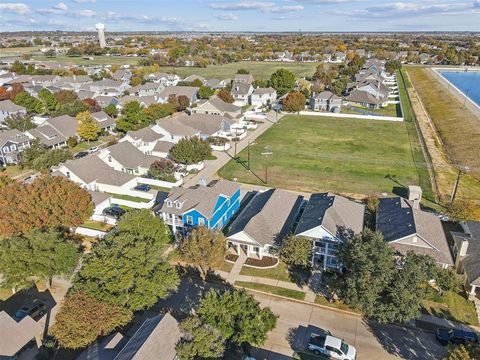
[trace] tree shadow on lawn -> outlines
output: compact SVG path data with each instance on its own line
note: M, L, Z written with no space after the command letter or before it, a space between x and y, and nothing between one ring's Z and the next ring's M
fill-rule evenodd
M364 323L367 328L373 334L384 349L391 354L409 360L423 359L428 360L433 360L443 358L446 354L446 349L437 342L434 334L429 333L418 330L411 329L401 326L389 324L380 324L370 320L364 319Z

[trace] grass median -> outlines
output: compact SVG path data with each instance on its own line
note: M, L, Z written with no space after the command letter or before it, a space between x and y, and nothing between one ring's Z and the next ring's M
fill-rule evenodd
M283 288L265 284L248 282L240 281L236 281L235 286L253 290L256 290L272 294L290 298L298 300L304 300L306 294L301 291Z

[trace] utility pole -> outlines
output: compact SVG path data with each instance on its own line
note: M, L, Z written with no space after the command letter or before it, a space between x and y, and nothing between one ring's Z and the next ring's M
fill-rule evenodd
M265 164L265 184L268 184L268 156L273 154L273 152L270 152L269 149L269 145L268 145L264 147L264 152L260 153L265 156L266 163Z
M459 183L462 172L462 171L466 173L467 172L469 171L469 167L465 166L464 168L460 167L457 175L457 179L455 181L451 196L450 203L450 205L452 205L455 199Z

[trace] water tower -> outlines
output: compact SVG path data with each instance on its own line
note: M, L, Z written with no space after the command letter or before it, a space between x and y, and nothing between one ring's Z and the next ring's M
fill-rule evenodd
M98 33L99 44L101 48L104 48L106 45L104 29L105 31L105 25L101 23L97 23L95 26Z

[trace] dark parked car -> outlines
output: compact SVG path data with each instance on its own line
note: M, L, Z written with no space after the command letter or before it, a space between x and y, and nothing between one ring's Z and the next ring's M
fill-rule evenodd
M134 187L136 188L133 189L140 191L146 192L150 191L151 187L149 185L145 184L140 184Z
M31 304L26 306L24 306L18 310L15 314L15 318L18 322L27 316L28 316L32 317L35 321L39 320L45 313L46 309L46 307L44 303L40 301L36 300Z
M117 206L111 206L113 207L109 207L103 210L103 214L109 216L110 216L118 220L119 218L125 214L125 210Z
M449 329L441 328L436 331L436 337L439 342L443 345L454 344L477 343L479 342L479 337L475 332L471 331L467 331L454 329Z
M87 151L81 151L74 155L74 159L79 159L84 157L89 154Z

